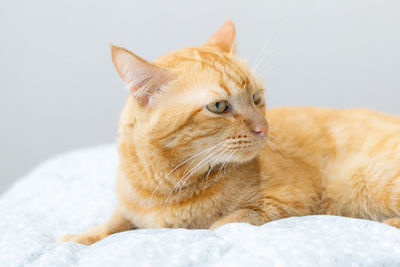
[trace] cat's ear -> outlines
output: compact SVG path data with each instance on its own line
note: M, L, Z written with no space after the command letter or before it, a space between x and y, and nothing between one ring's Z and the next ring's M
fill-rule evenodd
M123 48L110 44L112 60L117 71L127 87L132 93L141 105L146 105L149 103L151 96L160 92L160 88L165 84L172 79L172 74L167 70L159 67L137 56L131 52Z
M231 20L228 19L225 23L204 45L205 46L210 46L215 47L223 51L229 53L233 53L234 51L235 35L235 29L234 25Z

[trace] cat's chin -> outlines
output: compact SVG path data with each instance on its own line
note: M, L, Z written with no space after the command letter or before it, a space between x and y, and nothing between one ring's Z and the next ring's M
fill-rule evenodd
M250 161L256 158L259 154L261 150L261 148L257 148L259 149L248 150L236 152L229 161L229 162L236 163L245 163Z

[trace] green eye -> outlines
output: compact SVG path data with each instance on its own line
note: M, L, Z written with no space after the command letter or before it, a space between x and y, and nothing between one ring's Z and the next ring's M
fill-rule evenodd
M219 101L212 103L208 105L207 104L207 109L212 112L214 113L221 114L225 112L228 108L227 102L225 101Z
M253 102L257 105L259 105L260 104L262 100L261 95L258 91L257 93L253 94Z

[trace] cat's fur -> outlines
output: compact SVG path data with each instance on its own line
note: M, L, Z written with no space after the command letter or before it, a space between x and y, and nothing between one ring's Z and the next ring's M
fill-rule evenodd
M296 107L272 109L265 113L264 100L257 105L253 102L253 94L264 91L262 83L243 60L238 59L233 53L235 32L233 24L229 21L203 46L186 48L165 55L149 63L124 49L112 45L112 58L117 71L132 92L121 115L119 145L120 162L117 180L117 192L118 204L110 220L83 233L64 236L61 240L90 244L116 232L139 228L178 227L215 229L222 225L233 222L245 222L258 225L285 217L315 214L330 214L384 221L395 226L399 225L400 203L400 118L360 109L340 110L320 108ZM227 100L231 108L222 114L215 114L207 109L207 105L220 100ZM271 126L269 130L266 118Z

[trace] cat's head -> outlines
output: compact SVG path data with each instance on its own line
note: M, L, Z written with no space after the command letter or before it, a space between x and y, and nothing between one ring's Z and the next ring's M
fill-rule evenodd
M229 19L220 30L216 33L202 46L185 48L162 56L151 63L120 47L112 46L112 59L117 71L131 92L121 118L121 134L138 145L144 144L151 149L157 147L157 153L161 153L176 163L198 155L202 158L210 157L205 161L217 164L228 160L232 162L244 162L254 158L266 142L268 135L268 126L265 116L265 103L262 82L255 75L244 60L237 58L234 54L235 27Z

